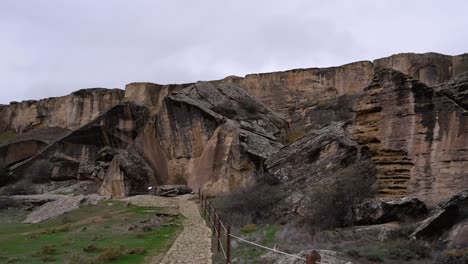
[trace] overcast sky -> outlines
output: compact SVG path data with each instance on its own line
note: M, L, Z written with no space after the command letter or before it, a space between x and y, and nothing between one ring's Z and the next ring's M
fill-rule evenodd
M138 81L147 81L159 83L177 83L216 79L231 75L242 76L249 73L264 72L297 68L335 66L359 60L370 60L402 52L436 52L453 55L468 52L468 1L396 0L350 0L346 1L274 0L257 1L253 0L188 0L184 1L170 0L0 0L0 103L64 95L78 89L93 87L124 88L126 83Z

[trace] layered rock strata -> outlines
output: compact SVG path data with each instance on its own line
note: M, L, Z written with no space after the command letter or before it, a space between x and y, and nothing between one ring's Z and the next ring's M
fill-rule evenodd
M387 69L376 73L372 84L366 88L364 93L355 106L356 116L354 123L350 130L354 139L362 145L369 149L373 160L377 165L380 195L387 197L415 196L432 205L468 187L468 152L466 148L468 140L468 116L461 102L466 101L460 93L468 88L463 80L468 80L468 73L457 77L458 82L450 82L440 85L438 89L431 88L399 72Z

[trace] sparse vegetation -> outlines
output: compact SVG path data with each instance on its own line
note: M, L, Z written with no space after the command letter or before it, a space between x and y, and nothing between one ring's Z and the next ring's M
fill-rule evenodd
M265 219L265 215L263 213L265 209L271 206L281 199L281 194L276 186L264 183L260 183L253 186L240 189L224 197L219 198L216 202L220 206L216 206L221 209L225 219L229 219L230 224L240 227L250 224L258 223Z
M287 143L292 143L296 141L305 135L305 131L301 130L297 130L289 133L287 139Z
M342 170L338 171L334 175L330 177L331 181L319 183L313 186L308 198L309 200L307 222L312 226L318 228L330 228L351 225L352 207L361 202L365 199L373 196L373 185L375 181L373 164L369 161L360 161Z
M0 135L0 141L3 140L9 139L15 137L17 134L13 131L9 131L5 132L1 134Z

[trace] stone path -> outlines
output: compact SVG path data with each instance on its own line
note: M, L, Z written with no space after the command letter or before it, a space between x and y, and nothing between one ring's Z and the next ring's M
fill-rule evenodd
M200 215L199 211L196 204L193 201L180 199L179 201L180 211L183 216L187 218L183 220L184 231L179 236L171 247L162 261L161 264L187 264L191 263L196 264L212 264L211 239L211 229L206 226L205 222Z
M135 205L144 206L167 207L179 207L179 211L185 218L183 221L183 225L184 229L162 260L162 261L156 257L151 262L151 264L212 264L211 239L211 230L205 223L199 212L197 205L192 201L188 199L193 196L187 195L179 196L175 198L169 198L145 195L124 198L123 200Z

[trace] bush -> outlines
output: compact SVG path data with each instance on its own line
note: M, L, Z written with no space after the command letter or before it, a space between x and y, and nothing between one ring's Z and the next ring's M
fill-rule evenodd
M303 137L306 134L305 131L301 130L296 131L288 133L287 142L288 144L292 143Z
M97 259L101 261L107 261L107 262L116 260L122 256L126 255L127 253L126 247L124 246L111 246L103 249L103 252L99 255Z
M360 203L365 199L373 196L373 185L375 181L375 169L372 161L362 161L353 164L342 170L338 171L329 178L331 182L323 183L317 183L312 189L308 198L308 209L307 221L312 226L320 228L330 228L346 226L352 224L352 208L356 205Z
M22 195L35 194L35 191L30 189L31 183L23 180L16 183L3 187L0 192L0 195L9 195L7 196L16 195Z
M39 161L35 161L29 168L28 167L24 173L24 180L29 181L36 184L47 183L49 180L50 174L51 176L52 167L49 161L45 160L37 160Z
M438 254L435 258L433 263L436 264L468 264L468 256L456 256L444 254Z
M243 188L221 198L221 209L223 210L223 214L227 216L225 219L229 219L230 224L240 227L244 226L244 225L263 220L267 220L262 213L267 208L272 206L281 199L281 196L277 186L269 185L265 183L259 183L254 186ZM246 219L250 220L250 222L242 221Z

